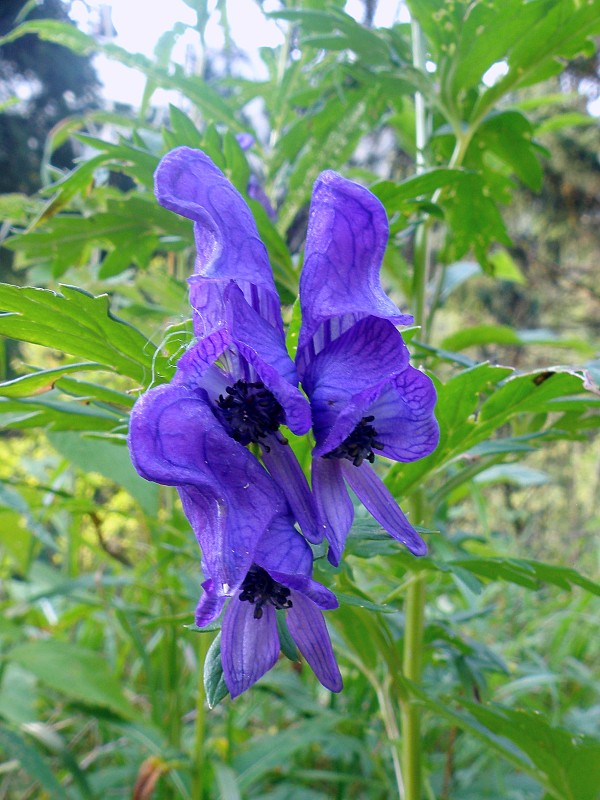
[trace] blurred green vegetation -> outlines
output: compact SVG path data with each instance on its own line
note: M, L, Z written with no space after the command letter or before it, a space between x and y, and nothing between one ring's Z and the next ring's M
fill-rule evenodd
M598 2L409 2L424 37L431 73L413 64L411 25L375 28L343 13L344 2L284 4L276 15L285 37L281 48L260 50L269 75L261 81L238 77L233 48L222 71L203 48L209 9L226 28L225 4L186 0L198 15L195 32L201 57L196 75L169 61L182 28L163 36L154 61L91 38L71 26L28 16L0 42L0 55L34 40L80 58L100 51L145 73L147 86L140 108L121 113L79 108L53 128L43 150L41 191L15 184L0 197L4 254L14 253L14 272L0 291L0 332L10 340L0 391L4 457L0 466L0 750L0 798L194 798L310 800L397 797L398 703L416 703L423 713L424 798L442 800L598 800L600 754L598 528L600 454L597 449L600 309L594 269L600 251L598 129L585 104L598 90L598 58L591 37L600 33ZM295 298L312 181L327 167L368 184L386 206L393 234L384 267L385 287L411 311L417 302L416 265L426 266L426 328L406 334L416 362L433 373L439 385L442 442L437 453L417 464L391 466L384 478L404 506L421 496L431 555L417 562L358 511L347 559L338 571L317 560L317 577L338 593L342 606L328 618L346 684L341 696L329 696L301 663L282 660L250 693L208 709L201 667L214 634L189 631L202 580L196 544L172 490L144 482L134 471L124 444L129 409L141 389L170 378L177 358L191 339L185 280L193 264L191 225L156 205L152 174L161 154L180 143L205 149L245 196L252 171L278 210L276 223L250 199L285 304ZM402 676L406 590L422 575L428 583L422 682L413 684ZM422 161L416 154L414 92L426 98L428 131ZM157 88L177 89L181 101L165 117L151 103ZM83 154L73 169L59 158L69 141ZM492 86L482 78L497 62L508 68ZM244 154L234 137L252 131L256 143ZM17 112L8 107L0 117L1 131L14 125ZM364 3L365 20L372 20L377 3ZM260 97L260 118L248 105Z

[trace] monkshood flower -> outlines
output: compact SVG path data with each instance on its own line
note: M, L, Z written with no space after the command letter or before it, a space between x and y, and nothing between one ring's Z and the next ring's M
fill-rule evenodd
M312 552L305 540L294 528L292 517L284 514L274 518L255 549L252 563L242 580L229 588L228 598L216 592L211 577L203 583L203 592L196 610L196 624L202 628L217 619L227 602L222 624L221 655L225 682L232 697L236 697L250 687L276 663L280 649L276 612L285 610L288 629L295 643L323 686L334 692L342 691L342 681L321 610L337 608L338 604L334 594L312 579ZM217 519L213 516L212 523L217 525Z
M286 350L280 304L266 250L259 237L254 219L245 201L225 176L203 152L182 146L170 152L160 162L155 178L157 198L163 206L193 220L197 253L194 275L189 279L194 328L199 340L179 362L175 383L182 383L199 391L230 435L243 445L259 444L264 464L286 494L287 500L306 537L313 542L322 541L322 530L317 527L313 499L303 472L286 440L278 431L283 423L300 436L309 430L311 422L309 403L299 389L296 369Z
M346 482L376 520L415 555L424 555L426 546L372 467L376 453L400 462L410 462L430 454L438 444L439 430L433 412L437 394L429 377L409 365L409 353L396 326L410 324L414 318L401 313L380 287L379 272L389 233L386 212L374 194L328 170L319 176L312 195L304 263L300 284L302 324L296 361L302 384L310 400L316 444L313 453L312 480L318 511L330 545L328 557L333 565L338 565L355 512L346 488Z
M250 568L258 542L274 518L288 509L281 499L281 493L255 456L231 437L223 426L218 423L211 408L197 389L179 381L153 388L137 400L132 411L128 441L133 463L140 475L148 480L177 487L184 510L201 548L207 574L212 577L214 593L226 596L232 586L239 585Z

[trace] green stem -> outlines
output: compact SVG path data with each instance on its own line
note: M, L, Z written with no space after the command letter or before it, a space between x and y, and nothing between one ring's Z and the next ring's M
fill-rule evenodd
M203 800L205 792L205 778L206 756L205 742L206 734L206 695L204 685L204 664L210 643L211 637L206 634L200 634L198 637L199 641L196 704L196 713L194 735L191 800Z
M408 587L405 602L405 625L403 667L404 676L415 683L420 682L422 673L423 641L424 623L425 617L426 583L424 575L418 575ZM403 800L422 800L422 779L421 760L422 756L421 739L421 715L419 706L408 698L401 706L402 740L401 764L405 791Z

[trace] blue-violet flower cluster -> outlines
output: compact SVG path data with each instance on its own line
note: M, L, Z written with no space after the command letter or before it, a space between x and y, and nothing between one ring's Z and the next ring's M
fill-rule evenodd
M232 697L240 695L276 663L280 649L278 615L284 615L289 633L321 683L335 693L343 686L322 612L339 605L333 593L312 578L313 546L327 540L329 562L339 565L354 513L347 485L382 527L417 556L426 553L425 545L373 468L376 453L403 463L420 459L437 447L438 429L433 412L436 394L430 378L410 365L408 351L396 326L410 324L413 317L402 313L380 288L379 271L389 232L384 208L368 190L330 171L320 174L313 191L300 289L302 320L295 364L287 354L280 304L267 254L246 201L203 152L180 146L163 157L155 175L157 200L166 208L193 220L197 256L189 290L195 340L179 361L172 382L151 389L137 400L131 415L129 445L133 463L143 478L177 488L184 510L200 546L204 580L195 623L202 628L222 616L221 656L225 682ZM299 436L314 432L311 487L287 440L284 428Z

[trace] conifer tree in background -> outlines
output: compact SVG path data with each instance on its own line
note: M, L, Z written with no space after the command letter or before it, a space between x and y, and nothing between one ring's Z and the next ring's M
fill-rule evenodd
M97 92L99 83L89 58L77 55L67 49L29 34L3 46L0 52L0 194L18 193L32 194L41 187L40 169L46 138L54 125L68 116L98 106ZM0 7L0 36L5 34L24 19L53 19L69 23L68 5L61 0L45 0L38 4L29 0L2 0ZM20 284L18 277L12 270L13 256L3 247L0 251L0 280ZM10 365L15 355L16 342L5 340L0 357L0 372L4 378L12 377ZM53 165L66 169L73 166L73 146L69 140L53 154ZM9 231L0 229L0 241Z
M0 170L0 192L18 192L31 193L40 187L40 165L46 136L53 126L67 116L97 105L98 80L89 59L75 54L65 48L29 35L3 46L0 55ZM23 19L43 18L69 22L68 5L61 0L45 0L38 4L22 0L4 0L0 5L0 35L4 35ZM70 144L65 144L54 154L53 163L60 167L72 166L73 151ZM11 103L11 97L26 97L21 102Z

